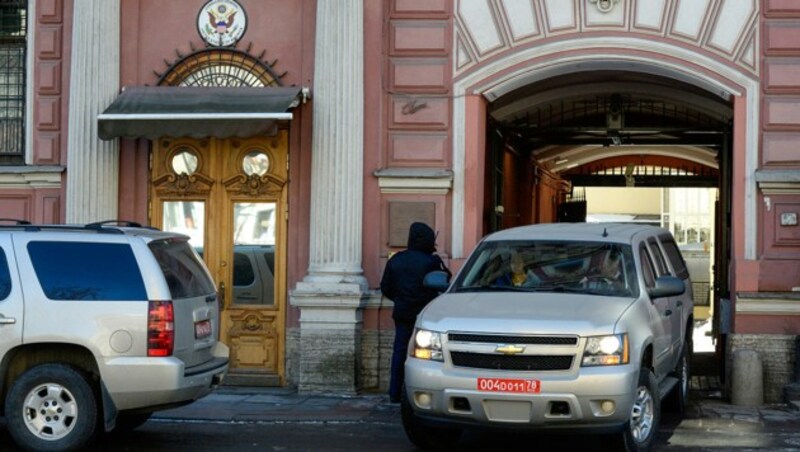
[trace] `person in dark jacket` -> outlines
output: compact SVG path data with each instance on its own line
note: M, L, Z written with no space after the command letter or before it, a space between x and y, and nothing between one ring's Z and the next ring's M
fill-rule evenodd
M423 287L423 281L426 274L436 270L443 270L450 274L440 257L435 254L435 233L427 224L419 222L410 225L407 249L392 256L387 263L381 281L381 290L384 296L393 301L394 305L392 316L395 324L395 335L391 368L391 377L389 389L390 402L399 403L404 379L404 365L408 350L408 346L417 316L428 303L438 295L437 291Z

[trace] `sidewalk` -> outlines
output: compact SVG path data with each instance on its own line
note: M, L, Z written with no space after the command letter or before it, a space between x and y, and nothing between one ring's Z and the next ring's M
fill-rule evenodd
M293 388L266 388L222 386L209 395L187 406L155 413L152 419L230 422L379 422L400 422L399 404L388 403L388 397L382 394L368 394L352 396L338 395L312 395L298 394Z
M223 386L204 398L184 407L158 412L153 415L153 419L171 421L246 422L269 422L273 423L288 422L400 423L399 405L390 403L384 394L368 394L352 396L334 395L311 395L299 394L292 388L264 388ZM764 425L787 423L800 423L800 407L788 405L769 405L753 408L735 406L722 400L718 391L701 390L704 384L700 377L693 377L693 388L692 403L684 419L720 419Z

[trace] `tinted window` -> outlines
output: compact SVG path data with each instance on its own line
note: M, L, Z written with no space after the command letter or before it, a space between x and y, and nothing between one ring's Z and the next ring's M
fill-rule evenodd
M264 252L263 256L271 273L274 275L275 272L274 267L274 252Z
M11 290L11 279L8 265L6 257L4 250L0 247L0 300L7 298Z
M643 275L645 283L648 288L653 288L655 285L655 278L653 269L653 265L649 255L645 248L643 244L640 249L640 258L643 271Z
M147 295L137 262L129 245L125 244L74 242L61 242L31 241L27 247L35 271L46 297L56 300L147 300Z
M209 295L215 293L215 288L204 267L197 253L191 248L186 240L166 239L153 241L148 245L159 263L167 282L173 299L186 298Z
M658 277L669 273L669 270L666 265L663 255L654 238L650 238L647 242L648 243L648 247L652 256L658 271Z
M247 255L240 253L234 253L234 259L233 282L234 286L249 286L255 281L255 275L250 260Z
M677 276L683 279L689 278L689 273L684 260L676 243L671 237L660 236L659 238L666 254L669 260L672 265Z

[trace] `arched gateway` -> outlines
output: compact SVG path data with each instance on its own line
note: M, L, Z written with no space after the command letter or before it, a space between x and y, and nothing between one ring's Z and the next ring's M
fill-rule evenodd
M734 160L739 163L737 180L747 180L745 186L734 187L734 207L743 210L738 217L745 220L736 231L740 255L748 260L755 257L756 230L755 211L755 184L751 176L757 167L759 111L759 82L754 60L758 10L757 2L698 2L672 9L667 2L625 2L613 5L605 12L592 6L593 2L555 2L543 0L530 5L519 2L503 2L499 11L476 11L477 2L460 2L456 7L455 33L457 74L453 86L453 193L452 256L458 259L476 243L481 231L474 221L480 221L480 205L473 205L465 180L480 180L480 174L472 174L483 157L485 127L476 127L471 118L484 116L489 103L517 89L536 82L582 72L589 79L598 71L634 72L661 76L698 87L723 99L733 100L735 136L733 144ZM731 21L696 21L710 12L709 8L715 9L716 17L737 17Z
M487 231L485 217L494 213L492 201L485 199L501 188L489 186L493 134L511 130L492 126L500 120L501 126L541 124L528 116L548 110L557 102L554 93L585 89L584 100L592 97L591 86L596 77L597 99L604 93L604 87L636 79L640 84L614 93L636 98L635 90L647 87L651 77L653 93L639 93L638 99L662 98L684 110L702 111L711 104L718 105L705 110L721 112L720 121L730 120L728 126L717 129L722 138L712 146L674 146L663 155L695 162L709 159L708 150L716 145L718 154L709 167L718 170L722 221L717 226L718 253L714 262L719 276L714 305L717 334L728 333L726 350L718 345L718 352L725 353L752 342L753 336L732 333L773 333L767 312L753 302L759 299L762 247L772 247L780 238L764 239L765 234L781 234L763 229L774 222L762 218L761 202L770 210L769 193L789 193L774 190L761 172L762 115L761 6L758 0L678 2L662 0L597 0L555 1L551 0L479 2L462 0L453 4L453 74L450 125L453 175L449 240L451 257L458 263ZM783 369L767 376L767 399L776 400L788 377ZM791 337L770 336L770 340L791 341ZM767 103L765 115L774 114ZM643 149L641 154L657 154ZM785 311L787 303L778 303Z

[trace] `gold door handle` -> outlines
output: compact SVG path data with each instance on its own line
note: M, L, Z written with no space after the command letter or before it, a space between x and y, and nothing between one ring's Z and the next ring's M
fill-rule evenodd
M225 283L220 281L219 286L219 293L220 305L221 309L225 309Z

